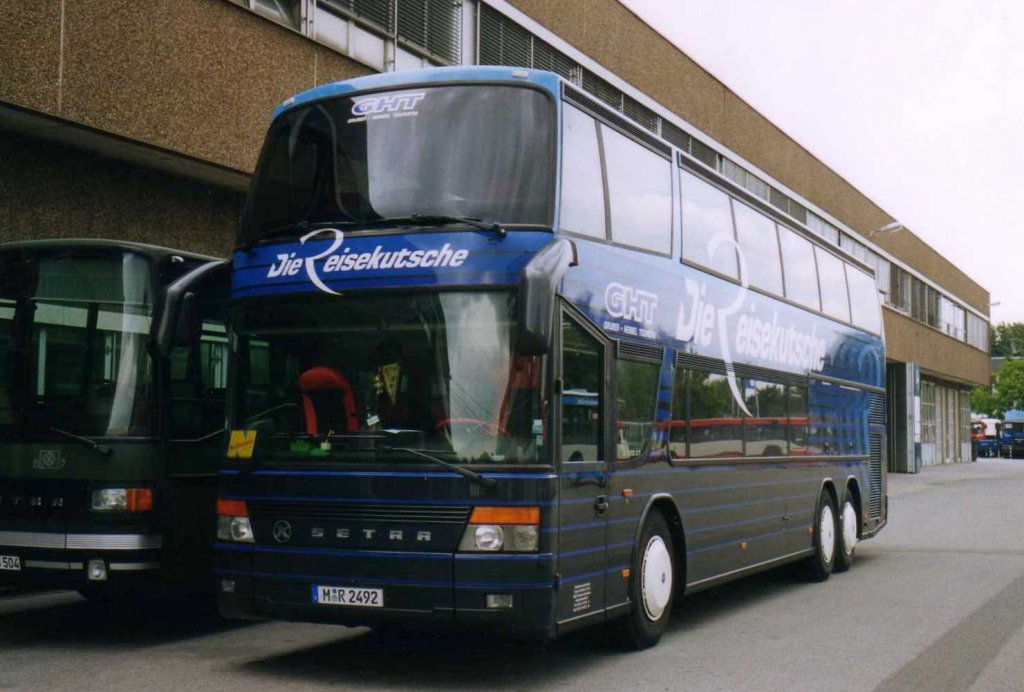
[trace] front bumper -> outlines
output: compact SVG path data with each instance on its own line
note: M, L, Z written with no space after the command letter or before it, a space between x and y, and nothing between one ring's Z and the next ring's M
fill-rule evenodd
M76 589L108 583L113 584L138 580L145 575L157 574L161 568L161 551L164 538L159 534L135 533L69 533L40 531L0 530L0 555L16 556L20 560L21 570L0 570L0 583L29 587L54 587ZM104 580L90 579L87 570L90 561L102 560L106 575Z
M224 617L330 623L350 626L434 628L481 628L520 636L545 637L553 636L556 583L551 555L408 553L385 551L300 550L233 544L217 544L215 579L219 608ZM376 608L314 604L311 591L318 585L383 589L384 607ZM512 606L507 608L488 608L487 595L511 595Z

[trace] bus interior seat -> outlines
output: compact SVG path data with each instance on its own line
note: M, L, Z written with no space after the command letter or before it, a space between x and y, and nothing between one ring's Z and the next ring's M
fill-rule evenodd
M333 431L358 432L359 424L353 390L348 380L335 369L324 366L317 366L304 371L298 378L298 384L301 394L306 433L312 435Z

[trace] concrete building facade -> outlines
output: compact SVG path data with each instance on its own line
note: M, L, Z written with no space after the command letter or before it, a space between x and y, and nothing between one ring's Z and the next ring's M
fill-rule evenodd
M240 207L272 109L291 94L318 84L376 72L438 64L502 64L556 70L639 125L668 139L723 178L764 199L791 219L875 267L884 308L888 368L889 464L891 469L914 472L922 465L970 460L968 390L989 381L988 292L773 124L616 0L183 0L156 0L152 2L41 0L31 3L0 0L0 240L95 236L116 237L223 255L230 250Z

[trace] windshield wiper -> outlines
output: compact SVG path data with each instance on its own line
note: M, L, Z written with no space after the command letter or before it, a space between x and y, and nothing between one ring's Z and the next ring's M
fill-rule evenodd
M110 456L113 450L108 446L87 437L77 435L73 433L51 426L49 430L87 445L95 451L104 456Z
M490 489L496 487L496 482L492 479L458 465L443 460L437 457L415 449L402 447L390 447L387 446L378 448L385 451L402 452L411 454L428 460L438 465L455 472L473 482Z
M408 217L412 222L427 224L445 224L460 223L484 230L492 231L497 234L500 238L504 238L507 234L507 230L498 222L487 223L479 219L473 218L450 215L429 215L415 214Z

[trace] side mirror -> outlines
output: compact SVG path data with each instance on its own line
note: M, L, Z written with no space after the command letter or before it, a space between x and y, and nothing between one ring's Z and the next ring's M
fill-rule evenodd
M197 336L201 327L195 293L196 287L209 278L215 278L221 273L229 272L230 264L223 260L209 262L200 266L178 279L165 290L163 303L156 332L156 346L162 357L167 357L174 347L188 342Z
M517 352L521 355L529 356L546 354L551 348L555 299L557 288L569 267L579 264L575 245L569 239L557 238L540 250L522 270L517 320L518 341Z
M199 336L201 332L201 323L195 293L189 292L182 297L174 335L173 346L184 346L193 343Z

